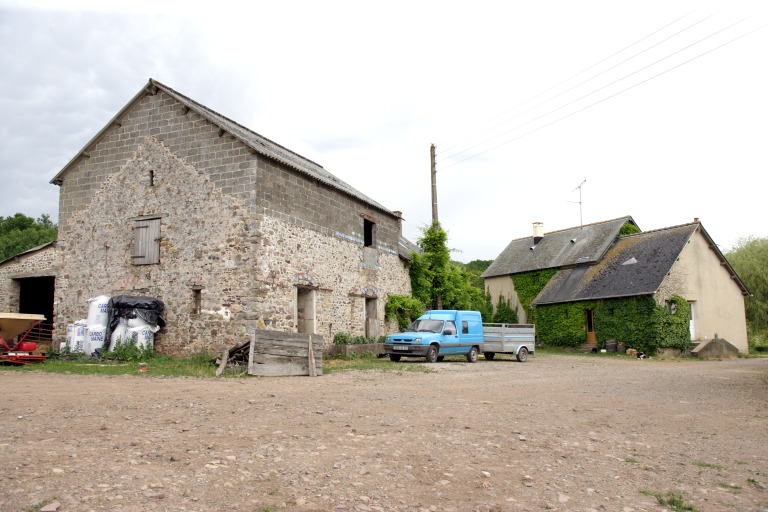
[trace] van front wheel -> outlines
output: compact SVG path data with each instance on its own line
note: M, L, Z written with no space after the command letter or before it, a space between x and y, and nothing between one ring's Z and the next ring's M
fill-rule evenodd
M438 357L438 350L436 346L435 345L431 345L428 350L425 357L427 363L435 363Z
M478 358L478 348L473 346L467 354L466 359L467 357L467 361L473 363L477 362Z

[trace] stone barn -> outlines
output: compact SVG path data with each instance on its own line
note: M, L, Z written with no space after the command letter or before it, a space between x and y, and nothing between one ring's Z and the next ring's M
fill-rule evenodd
M252 329L321 334L327 346L338 332L376 337L386 333L384 307L389 294L411 294L406 260L414 246L402 237L402 213L391 211L326 171L323 167L250 130L152 79L51 181L60 187L59 236L56 247L55 332L63 339L67 324L86 316L88 298L99 295L138 295L156 297L164 302L166 326L154 342L159 354L187 355L203 351L211 353L247 340Z

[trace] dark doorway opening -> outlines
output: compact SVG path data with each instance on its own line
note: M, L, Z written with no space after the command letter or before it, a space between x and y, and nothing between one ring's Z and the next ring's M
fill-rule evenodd
M50 341L52 337L53 325L55 277L51 276L23 278L17 280L19 284L19 313L28 314L39 314L45 316L46 320L41 323L40 334L40 339Z

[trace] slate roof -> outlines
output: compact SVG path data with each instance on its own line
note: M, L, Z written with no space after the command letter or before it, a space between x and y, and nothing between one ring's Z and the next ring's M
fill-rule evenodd
M699 230L709 243L744 294L749 295L748 291L699 222L651 231L623 237L616 242L599 262L595 264L563 269L559 270L548 283L534 301L536 305L600 299L652 295L657 291L691 237Z
M423 254L421 248L416 244L410 241L401 235L398 238L398 252L399 256L407 260L411 260L411 253Z
M548 233L535 245L533 236L514 240L508 245L480 277L486 278L538 270L596 263L600 260L617 237L623 225L627 222L637 225L630 215L615 219Z
M39 251L49 246L55 246L56 240L28 249L8 258L4 260L0 261L0 265L15 259L21 256Z
M295 153L280 145L258 134L167 86L155 80L150 78L148 84L142 88L126 106L98 133L83 148L51 181L52 184L61 184L63 178L69 170L107 131L111 126L119 122L124 113L128 110L147 93L154 94L159 90L172 97L213 124L224 130L239 140L257 153L282 163L330 187L338 190L390 215L394 215L391 211L327 171L320 165Z

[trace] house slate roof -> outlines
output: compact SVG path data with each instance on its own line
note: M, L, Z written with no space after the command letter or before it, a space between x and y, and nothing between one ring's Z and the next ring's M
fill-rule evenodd
M96 134L70 162L51 180L52 184L60 185L65 175L112 126L119 123L125 113L146 94L156 94L158 90L163 92L236 138L256 153L277 161L326 185L342 192L390 215L394 215L391 211L327 171L320 165L295 153L280 145L256 133L228 118L155 80L150 78L148 84L141 89L100 132Z
M611 247L600 261L594 264L559 270L551 279L533 302L538 305L588 300L650 295L658 291L663 281L674 265L687 243L696 232L700 231L719 258L721 262L728 270L744 295L749 295L748 291L699 222L671 227L622 237Z
M595 263L600 260L617 237L623 225L627 222L637 225L630 215L620 218L552 232L544 234L538 244L534 244L533 236L513 240L483 273L481 277L486 278L539 270Z

